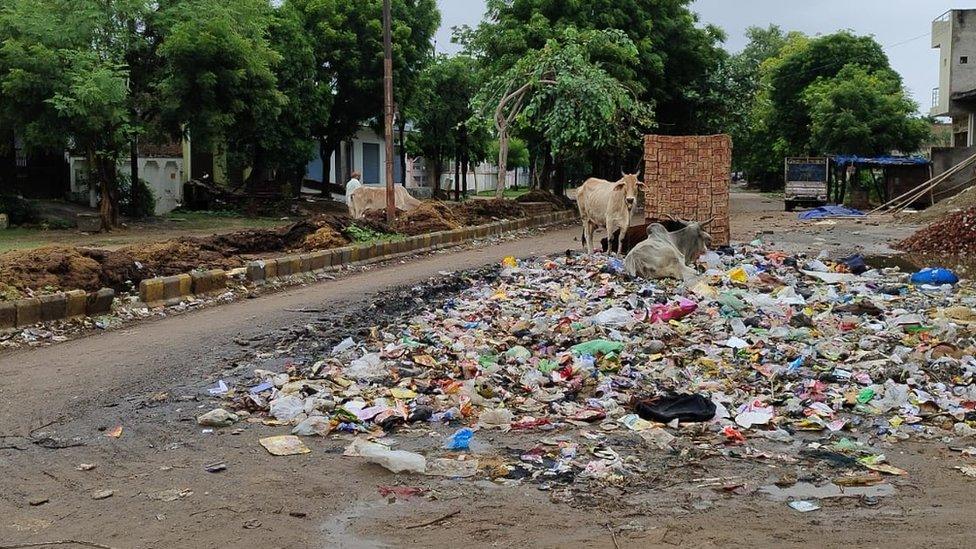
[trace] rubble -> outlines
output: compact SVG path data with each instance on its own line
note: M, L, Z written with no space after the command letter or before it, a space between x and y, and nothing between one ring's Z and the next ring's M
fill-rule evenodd
M966 280L955 286L914 285L898 268L869 269L860 275L845 273L844 261L816 260L745 245L702 258L710 267L696 282L650 281L625 276L616 257L572 254L517 262L509 259L492 270L462 275L465 288L450 288L459 275L445 277L446 293L422 297L377 298L378 310L363 312L362 318L386 320L366 331L324 334L314 329L284 339L272 354L291 357L283 371L257 369L255 377L232 383L223 404L290 427L315 418L318 425L328 420L330 437L354 437L345 455L362 457L396 471L539 485L540 489L609 486L646 478L648 469L661 458L649 458L647 452L781 462L808 472L819 492L802 498L831 497L836 486L860 484L867 474L878 495L888 495L908 472L889 461L883 448L908 440L971 435L976 429L976 342L969 319L976 317L976 294ZM411 450L390 450L403 440Z
M941 254L966 255L976 252L976 206L971 206L963 210L947 215L918 231L910 237L897 244L895 248L909 252Z

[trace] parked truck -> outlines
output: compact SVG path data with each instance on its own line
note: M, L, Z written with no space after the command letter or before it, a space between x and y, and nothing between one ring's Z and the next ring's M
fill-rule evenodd
M815 207L824 205L828 202L829 166L830 158L822 157L792 157L785 159L785 211L793 211L797 205L810 206Z

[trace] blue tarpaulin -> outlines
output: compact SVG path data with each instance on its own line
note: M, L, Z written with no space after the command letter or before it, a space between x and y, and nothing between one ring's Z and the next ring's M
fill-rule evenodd
M803 212L798 215L798 219L803 220L813 220L834 217L863 217L865 214L859 210L836 205L827 205Z
M839 155L832 157L833 162L838 166L844 167L849 165L870 166L900 166L927 165L931 162L924 157L918 156L894 156L872 157L864 157Z

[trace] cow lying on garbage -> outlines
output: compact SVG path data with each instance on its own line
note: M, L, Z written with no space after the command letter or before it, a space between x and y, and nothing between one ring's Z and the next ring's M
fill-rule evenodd
M674 278L689 282L697 276L697 271L690 266L706 248L711 239L699 223L690 223L683 229L669 233L663 225L656 223L648 226L646 239L635 246L627 255L624 262L624 269L627 274L647 279Z
M583 225L583 245L585 252L594 251L596 244L593 240L593 233L596 228L603 226L609 236L616 232L626 230L630 225L632 210L636 203L637 191L640 184L637 174L625 174L618 182L612 182L595 178L588 179L579 189L577 195L577 202ZM622 242L618 242L617 253L623 255Z
M363 186L353 191L350 196L348 205L350 216L354 219L358 219L364 216L367 211L374 210L386 210L386 187L377 187ZM403 185L394 185L395 206L397 210L410 211L420 206L422 202L410 195Z
M711 242L711 235L704 230L715 218L702 223L690 222L672 218L670 221L659 223L665 227L672 241L685 257L685 263L691 266L698 257L706 251ZM628 253L638 244L647 238L649 224L631 226L626 232L623 239L623 253ZM618 247L619 233L615 233L611 239L603 238L601 243L604 253L611 247Z

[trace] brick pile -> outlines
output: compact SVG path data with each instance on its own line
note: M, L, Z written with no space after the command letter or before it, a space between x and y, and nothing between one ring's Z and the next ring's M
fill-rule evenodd
M729 200L732 148L731 138L727 135L699 136L674 136L646 135L645 140L645 167L644 174L646 207L645 214L648 222L665 221L669 215L686 220L703 221L715 218L709 229L715 246L728 245L730 240Z
M924 227L908 238L897 244L895 248L910 252L948 254L959 255L970 255L976 253L976 205L959 212L946 216L941 220Z

